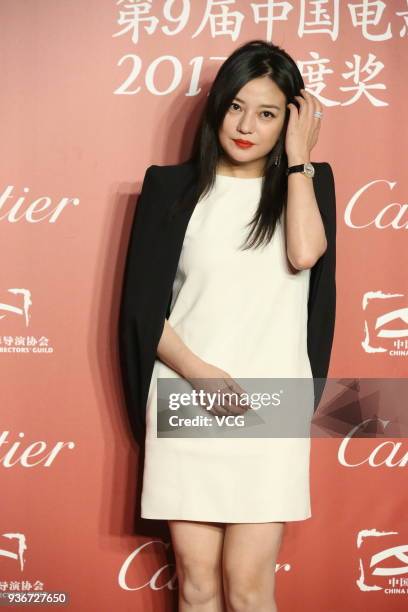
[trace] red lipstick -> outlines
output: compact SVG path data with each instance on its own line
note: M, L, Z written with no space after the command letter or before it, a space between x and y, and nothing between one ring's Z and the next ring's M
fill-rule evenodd
M249 141L238 139L233 139L234 143L239 147L242 148L249 148L255 144Z

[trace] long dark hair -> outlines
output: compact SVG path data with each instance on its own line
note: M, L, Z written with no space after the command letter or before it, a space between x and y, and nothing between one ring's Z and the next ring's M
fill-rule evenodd
M286 104L292 102L299 108L295 95L300 95L300 89L304 87L304 82L295 61L279 46L259 39L248 42L237 48L224 62L218 71L210 89L204 111L193 144L192 156L189 161L193 161L195 168L194 181L175 204L174 211L193 208L201 197L207 194L215 183L217 164L223 152L219 140L218 134L226 113L239 90L250 80L267 75L280 89L286 97ZM256 248L263 243L267 244L273 235L287 201L287 180L286 171L288 163L285 147L285 138L290 112L285 104L285 119L279 138L267 157L260 200L253 218L248 225L252 226L243 249Z

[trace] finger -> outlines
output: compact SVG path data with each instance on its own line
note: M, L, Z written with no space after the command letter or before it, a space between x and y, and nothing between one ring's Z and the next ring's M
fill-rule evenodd
M224 378L224 385L220 391L221 403L220 408L226 411L222 413L235 416L244 414L248 408L246 405L242 406L240 403L240 399L241 391L245 391L231 378ZM233 382L235 385L230 384Z
M301 89L302 93L303 91L305 96L306 97L310 100L313 105L313 113L316 111L323 112L323 107L317 97L315 96L311 93L303 89ZM312 116L319 121L320 117L315 117L315 115Z
M227 416L229 415L229 411L224 407L220 405L216 404L210 412L215 415L222 416Z
M323 107L318 99L315 95L308 91L304 89L301 89L301 90L304 94L306 98L309 98L313 103L316 111L317 110L322 111L323 109Z
M239 406L239 398L237 392L233 390L227 384L223 387L221 396L222 398L222 405L229 411L233 411L234 413Z
M298 109L294 103L288 103L287 106L290 112L290 116L292 116L295 112L296 110L296 114L298 113Z
M311 115L311 103L308 101L299 96L295 96L295 98L298 102L299 106L299 117L300 119L309 118Z
M301 111L306 104L307 106L307 103L305 99L302 96L296 95L294 97L297 101L299 103L300 109Z
M315 106L311 96L309 96L305 91L304 97L300 96L294 96L299 100L301 105L305 112L309 117L312 117L313 113L315 109ZM305 90L301 90L303 94L304 91Z
M317 98L310 92L304 89L299 90L301 91L302 95L306 101L308 101L313 107L316 111L320 103L319 102Z
M242 413L245 412L252 407L242 401L246 398L244 396L248 395L247 390L242 387L235 379L231 378L226 380L229 389L237 394L237 404L238 408L242 410Z
M224 404L225 408L229 411L230 414L236 415L240 415L245 413L247 409L247 406L243 405L241 405L239 401L239 397L235 397L233 398L228 398Z
M304 96L304 98L309 100L311 101L315 101L316 99L314 95L310 92L305 89L302 88L300 91L301 91L302 96Z

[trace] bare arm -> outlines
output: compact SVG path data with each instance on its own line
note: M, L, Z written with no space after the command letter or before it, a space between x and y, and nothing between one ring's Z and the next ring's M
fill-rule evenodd
M187 380L192 382L194 378L193 387L211 394L216 392L223 388L227 390L229 395L221 404L214 404L210 412L221 415L236 414L243 414L251 407L247 406L240 406L237 400L230 391L234 391L237 395L246 391L226 371L214 364L208 363L188 348L166 318L163 330L157 349L157 355L160 360Z
M295 268L300 269L311 268L326 250L327 244L323 222L321 216L315 196L312 180L301 173L291 173L288 177L288 199L285 219L286 223L287 258ZM289 166L311 161L303 156L302 159L289 159Z

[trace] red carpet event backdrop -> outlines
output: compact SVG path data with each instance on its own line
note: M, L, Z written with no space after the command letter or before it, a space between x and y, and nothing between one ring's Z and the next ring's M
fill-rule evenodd
M117 319L127 242L145 170L150 165L176 164L188 159L194 131L210 85L220 64L238 45L258 37L282 46L295 58L307 88L325 107L319 141L312 153L312 161L329 161L335 176L337 207L337 318L329 377L406 377L408 352L407 257L408 222L406 148L408 5L405 1L351 1L135 0L1 0L1 7L1 256L0 342L2 381L0 448L1 486L0 593L66 593L70 610L94 612L176 609L177 581L167 524L138 518L141 481L139 449L131 434L121 385L117 343ZM278 608L292 612L406 611L408 607L407 438L357 438L340 454L341 436L313 438L311 464L312 519L288 525L275 570ZM341 409L332 418L342 421Z

